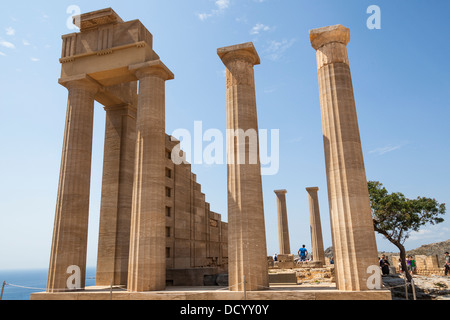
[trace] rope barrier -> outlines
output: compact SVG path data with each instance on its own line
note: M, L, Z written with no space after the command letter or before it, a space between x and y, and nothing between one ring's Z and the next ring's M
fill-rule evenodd
M14 287L19 288L31 290L43 291L47 291L47 288L43 288L27 286L8 283L4 281L2 289L6 286ZM392 286L388 284L384 284L384 287L389 290L402 287L403 289L407 285L411 286L415 284L407 281L406 284L401 284ZM230 290L234 287L239 286L246 283L245 281L229 286L210 291L226 291ZM113 289L118 290L127 291L127 289L120 286L105 286L103 287L97 287L97 289L102 290ZM74 290L66 289L55 289L51 292L76 292L82 289L72 289ZM270 287L258 285L258 288L272 290L275 288L268 286ZM211 287L207 288L211 290ZM194 294L196 292L190 292ZM203 294L199 292L198 294Z
M5 286L8 286L21 288L35 290L47 290L46 288L42 288L30 287L19 285L12 284L8 283L5 283Z

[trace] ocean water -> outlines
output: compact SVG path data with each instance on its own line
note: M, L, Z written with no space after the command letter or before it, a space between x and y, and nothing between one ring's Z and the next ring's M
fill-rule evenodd
M30 294L38 292L42 292L46 290L48 273L48 269L37 269L33 270L16 270L4 271L0 270L0 290L4 281L8 284L4 287L3 300L30 300ZM96 270L94 266L93 268L87 268L86 273L86 286L91 286L95 285Z

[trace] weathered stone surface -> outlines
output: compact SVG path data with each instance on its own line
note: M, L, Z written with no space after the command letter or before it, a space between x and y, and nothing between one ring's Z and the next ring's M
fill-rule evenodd
M80 268L81 289L84 288L88 223L94 100L103 104L106 111L105 142L99 240L96 283L100 286L127 285L130 291L162 290L166 284L166 271L173 268L188 270L198 267L214 267L224 273L227 262L227 224L221 221L221 215L211 211L189 163L174 165L171 159L172 149L180 143L172 140L165 134L165 81L173 79L174 75L161 61L152 48L152 36L138 20L124 22L111 8L85 13L75 19L81 28L80 32L63 36L62 69L59 83L68 89L69 97L62 161L49 274L48 292L57 292L66 290L69 266L76 266ZM193 272L198 281L203 275Z
M267 252L266 245L263 199L261 176L261 170L257 138L250 143L238 135L238 139L227 137L228 181L228 204L229 236L228 240L229 260L229 275L231 290L236 291L243 291L245 278L246 290L253 291L268 287L268 272L266 256ZM253 133L254 138L258 136L258 126L253 65L259 64L259 57L252 43L247 43L218 49L218 54L226 67L227 86L227 130L234 132L238 131Z
M317 186L312 188L307 188L309 203L310 218L311 230L312 252L313 261L323 264L325 263L325 255L323 241L321 221L320 214L318 197L317 193L319 189Z
M339 25L312 30L310 34L312 47L317 50L317 59L325 155L333 243L335 258L337 283L338 289L355 291L366 290L368 277L367 268L373 265L378 265L377 256L377 249L371 211L365 170L351 76L346 45L350 39L350 30Z
M66 122L57 201L50 262L47 288L48 292L53 292L66 289L69 267L76 266L80 268L81 289L85 287L85 279L88 229L91 164L93 130L94 98L99 89L96 83L87 78L81 79L65 83L69 92Z
M287 213L286 196L287 190L274 190L277 197L277 207L278 227L279 249L279 254L291 254L290 246L289 231L289 227Z
M292 273L270 273L269 276L269 282L272 284L297 284L297 276L295 272L290 272Z

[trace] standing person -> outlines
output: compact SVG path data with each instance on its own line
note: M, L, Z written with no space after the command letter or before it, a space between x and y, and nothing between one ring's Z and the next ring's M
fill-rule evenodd
M304 262L305 260L306 262L306 259L308 252L306 248L305 249L305 245L303 245L302 248L300 248L298 252L300 259L300 261Z
M273 257L274 262L275 261L278 261L277 257L277 253L275 253Z
M384 255L382 255L382 258L380 260L380 266L382 270L382 274L385 275L389 275L390 269L389 271L390 264L386 256Z
M408 256L406 260L407 267L407 271L404 272L408 272L411 273L412 271L410 256Z
M415 260L412 256L408 256L410 257L411 267L411 274L415 274L416 270L416 265Z
M450 270L450 259L449 252L445 252L445 276L447 276Z

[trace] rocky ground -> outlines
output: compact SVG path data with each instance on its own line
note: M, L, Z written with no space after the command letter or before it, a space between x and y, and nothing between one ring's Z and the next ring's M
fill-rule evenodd
M428 276L414 275L413 278L415 289L416 300L450 300L450 276ZM335 284L333 268L300 268L302 269L271 270L268 272L275 273L296 273L298 286L311 287L317 286L320 287L335 287ZM394 274L395 275L383 276L383 282L384 288L391 290L393 300L406 300L405 289L405 279L404 275ZM412 288L410 284L408 284L408 300L414 300L414 296Z
M450 300L450 276L426 276L414 275L413 280L415 285L416 299L419 300ZM392 294L393 300L406 300L405 287L405 279L403 275L390 275L388 276L383 276L383 283L386 288L391 290ZM414 297L413 294L412 287L408 284L408 299L412 301Z

